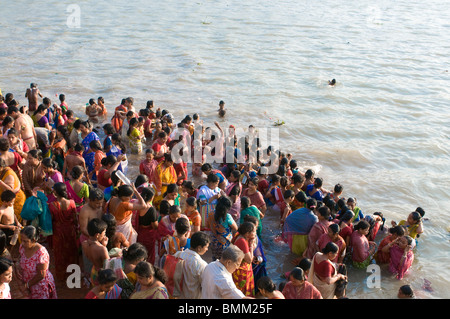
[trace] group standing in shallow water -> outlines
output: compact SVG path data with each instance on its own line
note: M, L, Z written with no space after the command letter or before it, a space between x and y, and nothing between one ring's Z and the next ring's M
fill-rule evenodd
M30 105L22 106L9 93L0 106L3 136L0 140L0 271L0 298L57 298L55 281L65 281L67 265L77 264L82 267L85 284L93 288L83 297L96 299L239 298L300 299L346 298L347 272L365 268L372 263L386 264L398 280L402 280L411 268L417 241L423 231L424 210L419 207L404 220L394 223L378 246L375 241L385 226L383 213L363 214L355 197L343 198L344 188L340 183L331 190L324 189L324 181L311 169L301 170L291 154L260 145L254 135L236 136L232 125L226 131L215 121L215 127L207 127L197 114L187 115L175 125L175 118L168 110L156 108L151 100L143 109L136 110L133 97L124 98L108 120L104 98L90 99L85 112L87 120L78 119L67 103L65 94L59 95L60 104L53 104L47 96L37 104L42 95L34 83L26 94ZM275 239L285 241L296 258L292 271L284 274L287 280L277 287L266 271L267 260L263 244L271 241L261 232L266 214L279 217L281 234ZM130 182L129 153L142 158L136 167L137 178ZM224 157L231 148L232 159L218 165L208 163L208 156ZM406 286L401 288L399 297L413 296ZM225 117L224 101L220 101L219 117ZM19 291L10 291L10 282L16 282ZM19 240L12 245L11 239L20 233ZM255 130L251 124L247 132Z

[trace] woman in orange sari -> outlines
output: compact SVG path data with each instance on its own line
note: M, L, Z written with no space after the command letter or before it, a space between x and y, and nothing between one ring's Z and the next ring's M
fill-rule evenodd
M115 112L111 120L111 124L112 124L116 132L120 133L122 129L123 122L126 117L127 109L124 104L125 103L125 99L123 99L121 105L120 105L115 108Z
M68 274L66 271L68 265L73 264L78 264L77 228L76 207L75 202L69 198L67 190L66 184L62 183L56 183L53 188L56 198L56 200L48 204L52 219L53 230L52 245L54 254L55 272L55 278L62 281L66 279Z
M233 280L237 287L245 296L254 297L255 295L255 288L253 272L252 265L253 257L253 252L256 246L256 225L250 222L244 222L239 226L238 231L233 240L232 243L242 250L244 254L244 258L239 268L235 270L232 275Z
M4 160L0 158L0 196L4 190L10 190L14 192L16 196L14 203L14 212L19 222L22 223L22 219L20 215L21 211L26 199L25 195L21 188L21 184L19 179L15 172L11 168L6 165Z
M166 153L162 162L158 164L154 172L154 182L157 194L153 202L154 206L159 210L159 205L165 194L167 189L167 185L174 184L177 182L177 174L173 165L173 161L172 157L170 153Z
M121 232L123 234L130 244L135 244L137 237L137 233L132 224L132 219L133 211L139 211L145 209L147 205L142 197L136 189L134 185L122 185L117 189L117 193L113 195L106 205L106 213L110 213L116 218L117 224L117 232ZM133 193L136 197L138 201L132 201Z

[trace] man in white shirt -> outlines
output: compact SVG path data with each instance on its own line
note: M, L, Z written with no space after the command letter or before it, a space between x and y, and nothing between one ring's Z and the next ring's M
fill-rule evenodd
M193 234L190 241L190 248L186 250L176 252L174 256L184 259L183 274L183 287L179 299L201 299L202 295L201 291L202 279L202 275L205 268L208 264L201 256L205 254L209 248L210 238L208 234L202 231L198 231Z
M207 265L202 276L202 299L243 299L245 296L236 286L232 278L232 274L240 265L244 256L243 252L236 246L232 245L225 249L220 260L217 260Z

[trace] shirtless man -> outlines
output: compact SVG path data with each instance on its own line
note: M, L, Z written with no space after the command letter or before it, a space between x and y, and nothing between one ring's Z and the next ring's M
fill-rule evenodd
M86 182L89 183L87 169L85 163L85 161L82 155L84 149L82 145L80 144L75 144L72 151L71 149L64 159L63 170L62 170L64 178L65 177L70 178L70 173L75 166L80 166L84 169Z
M79 224L81 233L80 237L80 241L82 243L90 237L88 230L88 224L92 219L97 218L101 218L103 214L103 209L104 194L99 188L95 188L90 190L88 202L81 208L79 215Z
M24 141L28 146L29 150L37 149L37 137L33 121L29 115L21 113L16 106L10 106L7 111L8 115L12 117L15 121L14 127L18 133L18 137Z
M29 88L26 90L25 97L28 98L29 106L28 112L33 112L37 109L38 105L38 97L42 98L43 96L39 90L36 83L31 83Z
M99 218L95 218L90 220L87 226L89 233L89 238L81 243L83 255L88 262L87 266L84 270L86 275L86 277L89 272L92 285L96 285L96 276L99 270L103 268L105 260L109 259L108 251L106 247L108 240L106 236L106 232L107 226L106 222Z
M95 101L95 100L91 98L89 101L89 105L87 107L86 105L85 114L90 118L88 119L94 123L98 123L98 116L101 112L102 111L101 109Z
M0 229L3 230L7 237L7 244L9 244L11 238L16 230L20 229L21 225L18 220L14 212L14 208L13 207L16 195L13 191L9 190L5 190L1 195L1 199L2 203L0 207Z

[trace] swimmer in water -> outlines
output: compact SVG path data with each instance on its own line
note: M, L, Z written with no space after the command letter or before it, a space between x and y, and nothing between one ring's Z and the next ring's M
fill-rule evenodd
M219 112L219 117L224 117L226 113L226 110L224 109L225 105L225 103L222 99L219 103L219 107L218 114Z
M332 81L328 81L328 83L330 86L334 86L336 84L336 80L334 79L330 80Z

